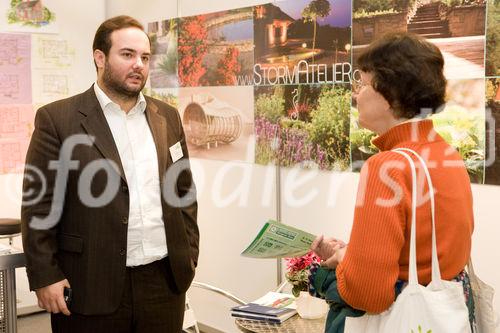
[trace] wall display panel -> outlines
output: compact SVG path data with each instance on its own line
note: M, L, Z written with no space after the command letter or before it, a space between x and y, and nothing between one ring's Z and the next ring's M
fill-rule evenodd
M95 0L81 5L72 3L52 0L34 0L30 1L12 0L0 1L0 84L0 153L1 157L0 173L21 174L30 137L33 131L35 110L44 105L88 89L95 77L94 67L91 56L91 47L95 28L102 20L104 16L99 9L100 3ZM76 11L78 15L68 15Z
M351 71L350 61L351 39L351 0L287 0L254 7L255 51L254 85L331 83L340 82L349 82L349 75Z
M30 104L32 100L31 91L31 40L30 35L5 33L0 33L0 104Z
M472 182L480 184L484 183L485 141L485 119L484 86L484 79L471 79L467 80L448 80L446 97L447 103L441 111L431 116L436 130L449 144L456 148L463 158ZM352 160L352 167L354 171L359 171L364 161L379 151L370 141L376 134L359 126L357 109L353 107L351 115L351 129L350 136Z
M351 164L351 170L354 171L359 172L362 166L367 159L373 155L378 152L378 148L371 143L372 139L376 137L376 134L373 132L360 126L359 121L359 114L358 110L355 106L355 100L353 98L353 105L354 105L351 109L350 120L350 134Z
M92 42L95 30L105 17L103 0L73 1L45 0L17 1L4 0L0 2L0 35L9 35L9 38L0 40L0 93L2 101L0 105L0 207L3 217L19 218L22 196L22 187L24 164L27 148L33 129L33 122L36 110L45 104L60 98L64 98L88 89L95 79L95 71L92 59ZM37 301L34 293L30 291L24 268L16 270L17 310L21 315L38 310ZM9 13L15 4L18 10L16 14L27 14L26 19L36 19L42 10L42 19L37 21L39 25L24 25L20 22L12 22ZM13 70L6 67L4 61L12 58L19 68ZM6 80L4 75L17 76L17 86ZM22 248L20 236L14 238L13 245L18 248ZM16 90L24 97L14 97L11 93ZM43 18L49 12L50 19ZM59 80L61 75L65 76L64 80ZM2 98L10 94L8 100ZM19 48L23 44L24 51Z
M0 13L1 17L8 18L0 20L0 30L3 31L28 32L51 33L58 33L58 26L55 12L52 5L55 0L32 0L28 1L24 0L4 0L0 2Z
M253 107L254 95L253 86L222 86L220 87L187 87L179 88L178 108L182 119L190 154L193 157L208 159L240 161L254 163L254 111Z
M457 149L464 161L472 183L484 184L485 141L485 103L484 99L485 89L484 79L475 79L473 80L449 80L447 90L447 102L445 108L440 112L432 116L436 131L451 145Z
M32 105L32 101L31 48L31 40L30 35L5 33L0 33L0 174L15 173L21 173L24 164L24 160L33 128L34 114Z
M150 81L150 86L154 89L173 88L179 85L177 72L178 70L178 28L179 20L175 18L148 23L147 28L151 42Z
M34 111L33 106L29 104L10 104L8 105L0 105L0 174L14 173L18 174L22 172L24 165L24 161L32 131L33 131Z
M500 76L500 45L497 40L500 36L500 1L496 0L488 0L487 7L487 17L486 40L486 76Z
M253 25L253 7L248 7L219 12L180 18L179 20L178 59L178 68L179 84L183 87L206 86L221 86L252 85L253 53L254 46Z
M484 74L485 27L486 5L484 1L473 1L461 0L450 2L429 0L421 1L412 0L406 1L387 0L372 2L361 0L353 0L353 54L354 62L366 45L388 32L401 31L413 32L426 38L437 46L443 54L445 61L445 76L449 79L483 78Z
M33 85L33 103L40 104L45 104L67 97L70 91L75 91L75 80L72 78L76 77L75 68L75 51L70 45L68 41L56 35L42 34L31 34L32 42L31 52L32 56L31 70Z
M488 133L486 143L486 149L487 155L485 173L485 183L487 184L500 185L500 104L500 78L486 78L486 95L487 117L490 117L486 124Z
M155 98L164 102L176 108L178 108L178 104L179 90L178 88L155 88L145 87L142 92L146 95Z
M350 84L318 84L314 85L289 85L255 86L255 120L256 148L255 157L256 163L265 165L271 163L286 167L300 166L307 169L336 170L344 171L349 169L350 160L349 141L349 114L351 98Z

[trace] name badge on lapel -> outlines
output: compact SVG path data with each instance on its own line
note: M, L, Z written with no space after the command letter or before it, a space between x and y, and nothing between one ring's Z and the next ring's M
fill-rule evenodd
M171 157L173 162L175 163L178 160L183 157L183 153L182 148L180 142L178 142L169 148Z

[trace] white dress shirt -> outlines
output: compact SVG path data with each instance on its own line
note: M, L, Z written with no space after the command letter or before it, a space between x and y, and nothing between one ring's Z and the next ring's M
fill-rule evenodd
M157 153L153 137L145 115L146 101L142 93L140 93L136 105L127 113L123 110L106 95L96 82L94 88L96 95L112 133L123 167L129 191L129 209L126 266L135 266L147 264L160 259L167 255L166 237L161 204L160 186Z

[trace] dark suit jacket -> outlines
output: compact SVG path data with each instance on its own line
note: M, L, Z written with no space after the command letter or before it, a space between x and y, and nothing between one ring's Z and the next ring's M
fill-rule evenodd
M46 105L38 110L35 121L35 128L26 159L26 164L38 168L47 180L47 189L38 203L21 206L23 244L27 262L27 273L31 290L37 289L67 278L73 290L72 312L90 315L111 313L118 307L124 286L126 267L126 257L129 203L129 193L120 158L109 127L92 87L84 93ZM197 215L197 205L195 196L189 206L179 208L166 201L162 190L162 207L170 264L179 294L185 292L193 279L198 256L199 233L196 221ZM146 115L154 140L157 152L160 176L160 185L163 185L163 177L170 166L180 162L173 162L168 148L180 141L184 157L180 161L189 159L181 121L177 110L160 101L146 97ZM59 160L60 149L65 140L75 134L82 134L96 137L93 145L80 144L75 146L71 155L72 160L78 161L78 169L69 171L61 217L58 224L49 230L35 230L28 225L33 217L44 218L51 210L56 176L56 172L47 166L50 160ZM104 158L116 162L114 170L120 178L119 191L108 204L102 207L91 208L82 203L78 195L78 183L82 170L93 161ZM191 172L188 167L178 176L174 189L180 197L195 195ZM95 198L102 194L107 184L106 172L98 171L90 184L91 192ZM25 177L23 188L24 194L40 192L43 185L38 177Z

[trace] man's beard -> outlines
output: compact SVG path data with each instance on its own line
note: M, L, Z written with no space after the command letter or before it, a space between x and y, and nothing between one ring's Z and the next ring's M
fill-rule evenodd
M136 98L139 94L144 86L146 82L143 77L143 81L139 88L134 88L130 87L123 81L119 81L117 76L114 73L109 63L106 60L106 65L104 69L103 77L103 81L106 87L111 90L117 95L129 98ZM134 73L134 74L142 75L143 74Z

